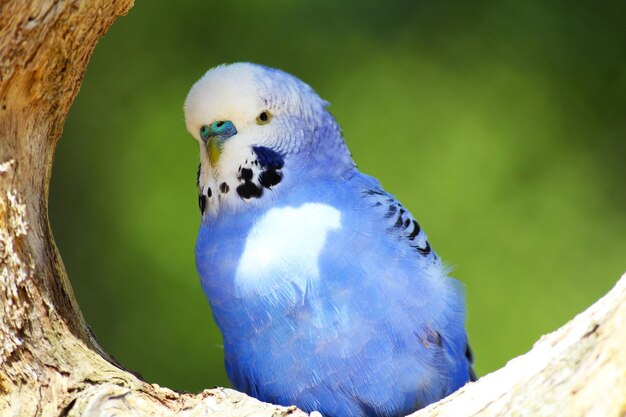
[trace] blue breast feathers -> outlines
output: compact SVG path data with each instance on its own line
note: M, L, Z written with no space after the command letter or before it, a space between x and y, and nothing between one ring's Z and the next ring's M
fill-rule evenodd
M376 180L357 173L346 185L331 181L304 183L266 209L238 216L220 216L215 222L203 224L196 247L196 258L203 286L223 334L228 374L236 388L266 401L287 405L295 403L306 411L318 410L326 416L404 415L439 399L455 390L471 378L471 361L464 328L463 290L456 281L448 277L418 224L392 196L383 192ZM255 150L261 162L270 166L278 161L275 153Z

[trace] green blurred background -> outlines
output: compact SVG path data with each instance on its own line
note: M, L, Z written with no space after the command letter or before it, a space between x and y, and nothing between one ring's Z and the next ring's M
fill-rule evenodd
M604 294L626 269L626 2L504 1L455 2L443 1L266 1L244 1L138 1L127 17L120 18L97 46L58 148L50 196L51 222L79 303L103 346L126 366L141 373L149 381L188 391L228 384L224 371L221 341L195 272L193 248L199 222L195 177L198 158L196 145L184 128L182 105L188 89L208 68L224 62L251 61L281 68L306 81L330 102L360 169L376 177L409 208L425 228L436 251L455 268L453 275L466 284L469 310L468 330L476 354L478 374L488 373L528 350L539 336L558 327Z

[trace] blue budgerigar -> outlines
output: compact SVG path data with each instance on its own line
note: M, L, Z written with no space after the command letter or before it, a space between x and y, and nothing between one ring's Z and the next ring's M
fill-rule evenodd
M199 201L202 218L196 249L196 261L203 288L223 336L226 370L235 388L264 401L320 412L326 417L361 416L401 416L439 400L475 378L465 327L464 293L460 284L451 278L430 245L424 231L408 211L373 178L358 171L335 120L326 109L327 105L307 84L282 71L246 62L212 68L193 86L185 102L186 127L200 144Z

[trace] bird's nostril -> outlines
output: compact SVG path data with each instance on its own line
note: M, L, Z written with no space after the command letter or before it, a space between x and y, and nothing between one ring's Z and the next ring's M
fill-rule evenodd
M219 128L223 126L225 122L221 121L219 121L218 123L217 121L216 127Z

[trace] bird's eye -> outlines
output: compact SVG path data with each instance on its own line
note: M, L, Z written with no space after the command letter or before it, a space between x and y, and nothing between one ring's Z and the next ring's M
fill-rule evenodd
M258 125L263 125L269 123L272 117L271 113L268 111L264 111L260 113L256 120Z
M199 132L202 139L206 139L208 137L209 131L209 126L207 125L202 125Z

